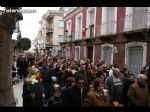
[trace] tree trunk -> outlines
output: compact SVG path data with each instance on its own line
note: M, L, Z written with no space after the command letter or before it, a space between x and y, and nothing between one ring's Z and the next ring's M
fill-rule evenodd
M12 40L12 34L15 28L15 24L19 19L17 14L9 13L10 14L5 14L1 16L0 17L0 106L16 106L15 103L14 95L13 93L12 82L11 69L13 53L12 52L12 43L11 38Z

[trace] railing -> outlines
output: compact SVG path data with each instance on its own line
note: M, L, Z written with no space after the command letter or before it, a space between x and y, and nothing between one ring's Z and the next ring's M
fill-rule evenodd
M53 30L52 26L48 26L46 29L46 32L49 33L53 32Z
M111 34L115 34L116 32L116 21L112 20L113 21L108 21L101 24L101 35Z
M122 22L124 22L124 31L129 31L142 29L147 28L145 29L150 28L150 10L143 10L141 11L140 11L136 13L128 15L126 15ZM123 26L123 23L122 24Z

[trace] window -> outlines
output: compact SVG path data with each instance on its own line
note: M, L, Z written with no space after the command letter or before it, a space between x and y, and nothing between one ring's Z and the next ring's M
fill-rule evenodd
M105 45L101 45L101 49L102 53L101 52L101 57L105 62L105 63L109 65L112 64L113 64L113 53L111 53L113 48L113 44L103 44Z
M90 7L89 9L88 7L87 14L87 21L86 25L87 31L86 32L87 38L91 38L91 36L94 37L95 35L95 25L96 19L95 21L96 17L96 7ZM92 26L92 27L91 28L91 26Z
M75 59L79 59L80 55L80 52L79 47L76 47L75 50Z
M131 46L133 47L129 47L128 51L129 55L129 61L128 59L129 63L128 61L129 65L129 70L130 72L135 74L135 75L140 73L141 69L142 71L142 67L143 53L143 47L141 46Z
M133 7L133 16L132 20L133 18L132 22L133 20L132 26L133 30L142 29L140 28L145 28L147 25L147 18L148 20L147 16L148 18L147 14L149 14L145 11L149 8L147 7Z
M60 50L58 50L58 56L62 56L62 51Z
M70 19L67 23L67 25L68 35L71 35L71 21Z
M115 29L114 25L115 26L116 25L115 16L115 7L108 7L107 10L107 21L106 25L107 23L106 29L107 27L106 31L107 30L106 32L111 33L113 33Z
M66 51L65 55L67 55L65 56L69 58L70 56L70 52L69 48L66 48L65 52Z
M58 28L64 28L64 21L63 20L59 20L58 23Z
M65 41L64 40L64 36L62 35L58 35L58 43Z
M116 32L116 26L117 12L117 8L115 7L103 7L102 10L102 19L101 30L101 34L104 35L108 34L112 34Z
M79 39L83 38L82 37L82 13L81 13L77 15L76 18L76 28L75 26L76 30L76 37L74 38Z
M129 42L131 43L127 43L125 46L125 63L129 68L130 73L132 73L136 75L138 75L142 69L145 65L147 52L147 43L141 42Z
M112 48L108 46L109 47L104 47L104 52L103 50L104 54L104 59L106 64L110 65L111 63L111 52Z

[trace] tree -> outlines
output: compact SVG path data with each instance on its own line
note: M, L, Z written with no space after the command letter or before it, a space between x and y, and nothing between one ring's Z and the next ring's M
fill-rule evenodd
M2 13L4 14L0 15L0 54L1 52L0 59L0 106L15 106L15 101L13 93L12 82L11 73L12 57L13 57L12 55L13 53L11 52L13 47L12 46L12 36L13 32L15 29L15 24L18 20L22 20L23 18L21 13ZM14 7L11 9L15 9L19 7ZM11 7L6 7L9 8Z
M18 40L18 42L16 46L15 45L15 49L24 50L29 50L31 46L31 40L27 38L20 38L22 39Z

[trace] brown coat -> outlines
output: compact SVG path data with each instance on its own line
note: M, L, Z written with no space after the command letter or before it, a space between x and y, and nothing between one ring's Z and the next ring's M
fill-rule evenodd
M130 86L128 92L127 96L129 100L128 105L131 106L147 106L148 100L148 88L146 84L146 86L142 88L143 87L139 86L137 82L136 82Z
M109 95L105 96L104 95L102 96L98 96L94 93L96 92L89 92L86 97L85 99L84 106L87 107L104 107L109 106L110 100Z

